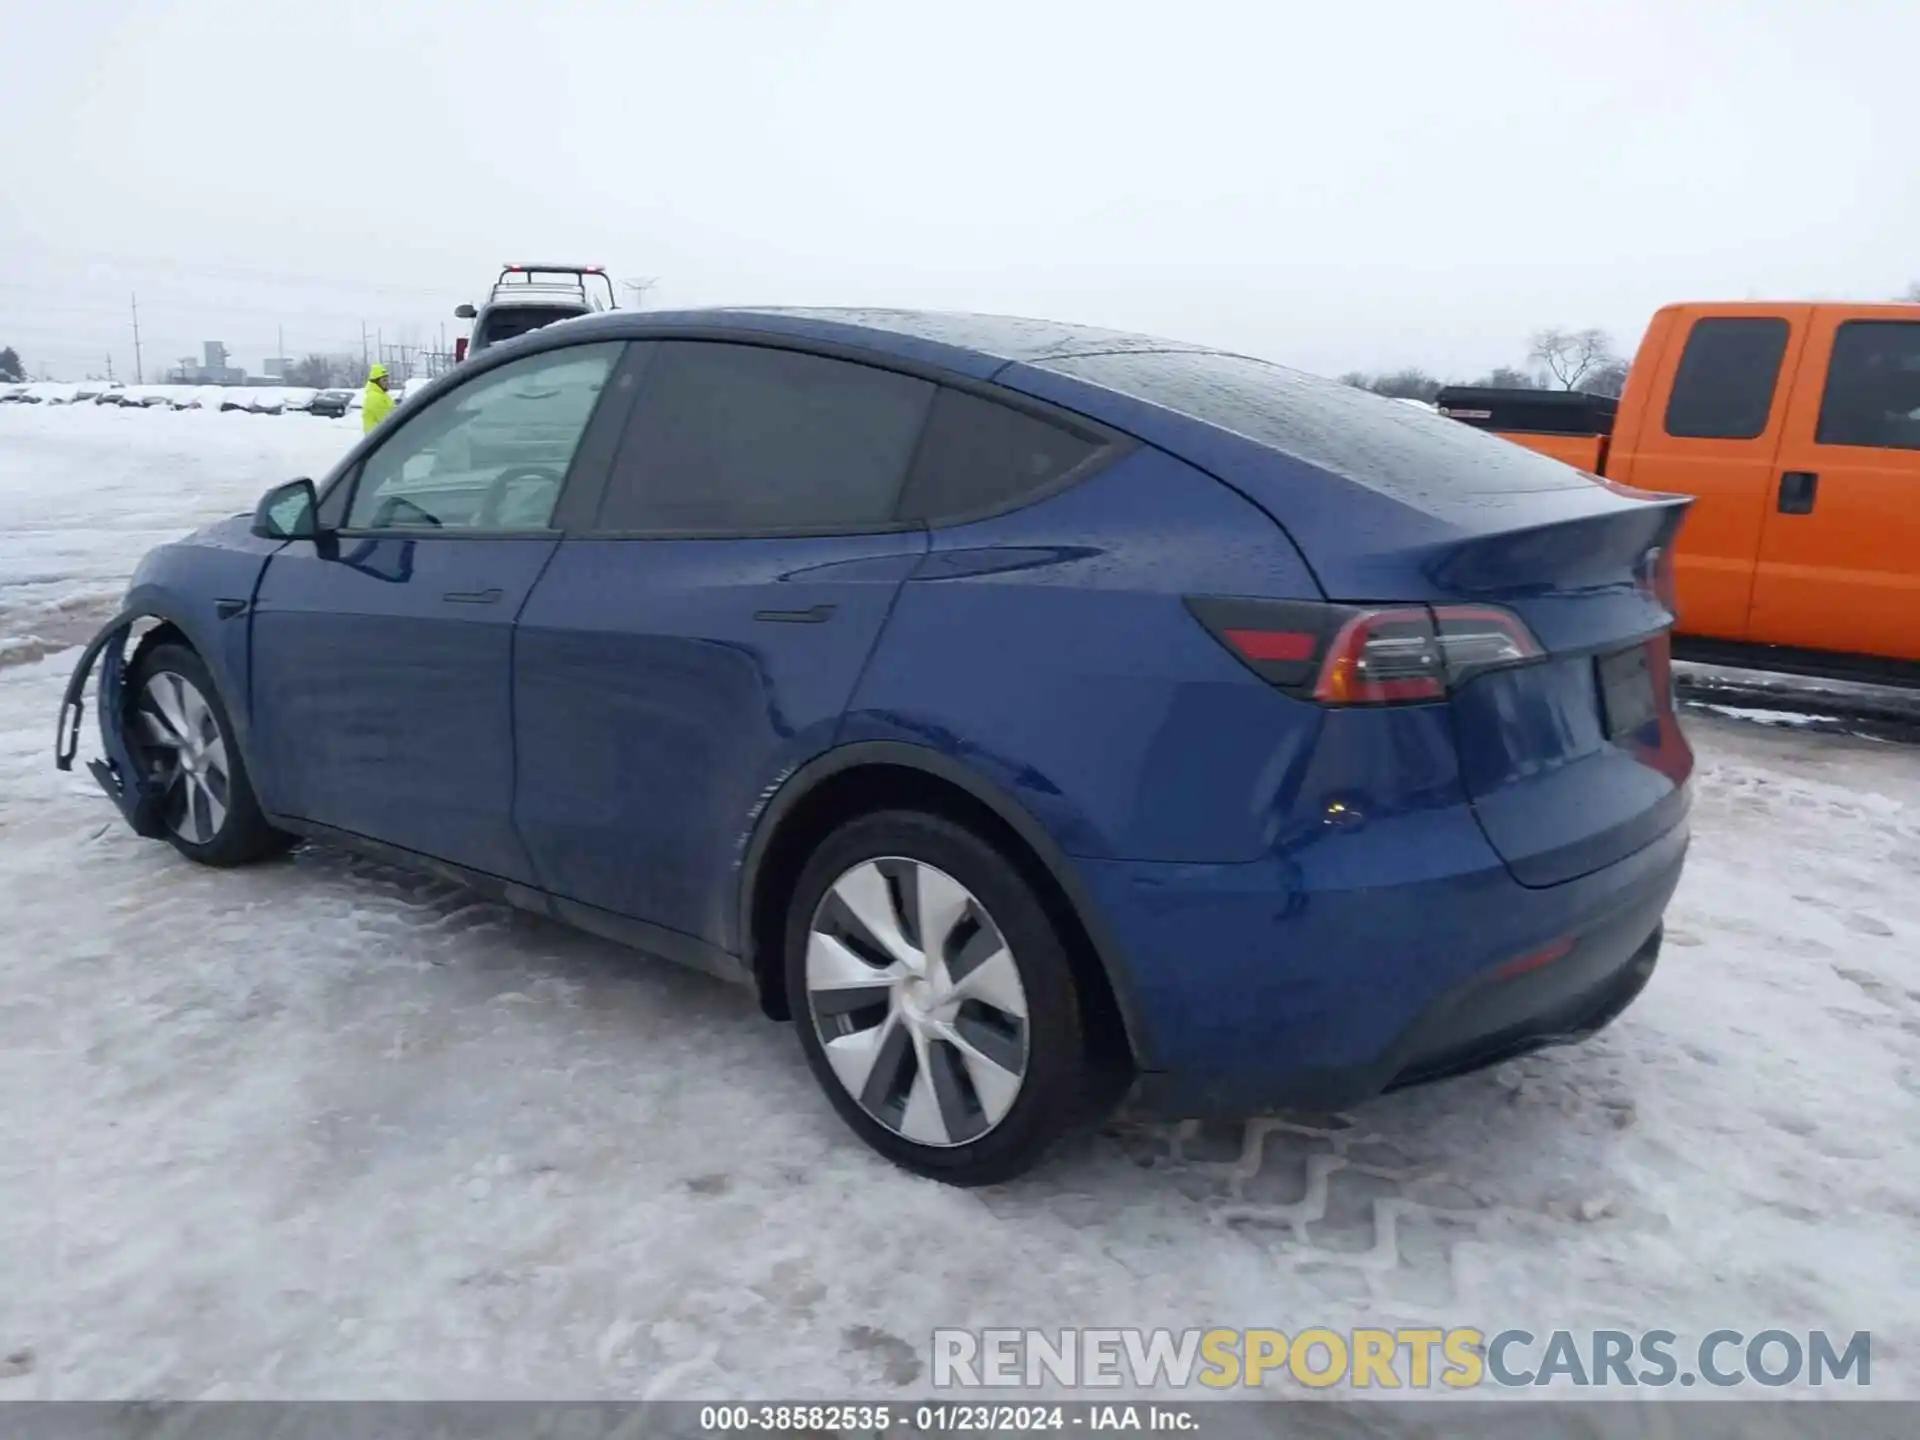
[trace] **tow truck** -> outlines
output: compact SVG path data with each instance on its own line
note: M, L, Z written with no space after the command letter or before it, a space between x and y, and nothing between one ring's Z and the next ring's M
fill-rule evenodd
M484 305L461 304L454 312L457 318L472 321L470 336L455 340L456 362L493 345L559 321L618 308L611 281L602 266L532 263L504 264Z

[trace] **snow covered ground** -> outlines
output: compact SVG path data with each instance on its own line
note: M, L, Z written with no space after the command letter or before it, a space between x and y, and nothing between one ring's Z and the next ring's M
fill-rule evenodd
M846 1395L923 1393L931 1326L1472 1325L1493 1329L1873 1330L1873 1394L1920 1396L1920 750L1702 716L1689 721L1701 759L1695 845L1659 974L1639 1005L1597 1041L1315 1122L1172 1128L1123 1117L1022 1184L966 1194L902 1175L859 1147L816 1092L790 1035L722 985L326 848L242 873L211 873L130 835L86 777L51 769L55 707L72 655L38 653L83 639L148 544L251 503L269 483L321 470L353 437L353 421L4 406L0 426L0 833L0 1397Z

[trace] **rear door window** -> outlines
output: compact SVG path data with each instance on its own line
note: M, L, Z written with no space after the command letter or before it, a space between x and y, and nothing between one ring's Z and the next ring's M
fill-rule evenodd
M1754 439L1765 433L1789 336L1788 320L1773 316L1706 317L1694 323L1677 369L1665 417L1665 432L1672 437L1742 440Z
M662 342L642 380L641 392L614 464L595 528L603 533L718 535L855 532L894 526L903 484L936 387L930 382L875 368L796 351L714 342Z
M1877 321L1845 321L1836 332L1816 435L1816 443L1889 449L1920 450L1920 322Z
M1103 441L1025 412L957 390L942 388L935 400L900 507L905 519L938 522L982 516L1009 509L1045 490L1082 467L1103 448Z

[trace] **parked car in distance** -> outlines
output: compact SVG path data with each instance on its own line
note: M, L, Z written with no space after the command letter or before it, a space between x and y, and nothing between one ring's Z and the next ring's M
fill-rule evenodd
M1134 1086L1141 1106L1180 1116L1340 1106L1591 1034L1649 983L1685 852L1692 754L1671 707L1667 561L1687 500L1633 493L1452 421L1277 366L1192 345L1043 322L906 312L735 310L603 314L494 346L355 445L327 476L274 485L254 512L151 551L65 692L55 763L74 761L81 697L98 662L101 758L88 767L134 828L207 865L245 864L316 836L468 883L488 895L742 982L794 1029L826 1098L862 1140L902 1166L958 1184L1008 1179Z
M1619 402L1575 393L1449 388L1438 397L1443 414L1637 489L1693 496L1696 502L1676 542L1677 654L1682 658L1747 667L1920 686L1920 424L1920 307L1908 304L1730 302L1671 305L1658 311L1639 347Z
M308 408L309 413L318 416L330 418L344 417L347 413L352 396L350 391L342 389L324 389L317 393Z

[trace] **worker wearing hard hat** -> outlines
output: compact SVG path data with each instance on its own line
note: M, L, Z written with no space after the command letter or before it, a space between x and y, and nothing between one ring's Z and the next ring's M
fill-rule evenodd
M370 368L363 398L363 432L369 433L394 410L394 401L388 390L389 378L387 367L380 363L375 363Z

